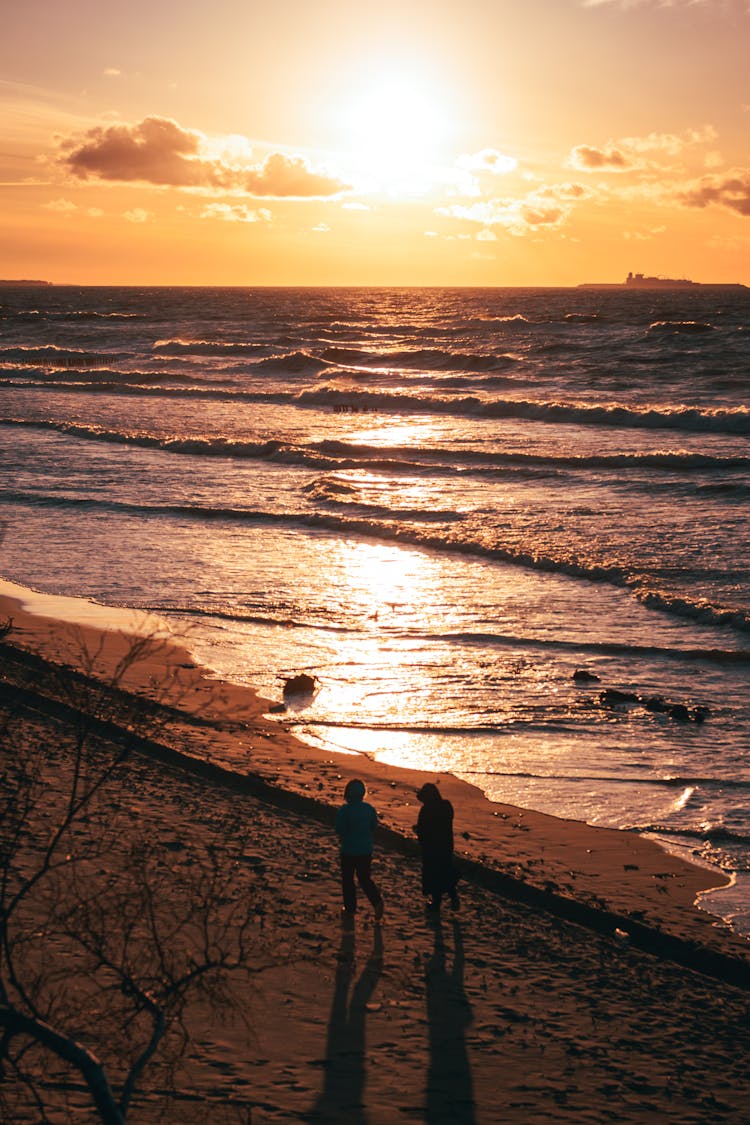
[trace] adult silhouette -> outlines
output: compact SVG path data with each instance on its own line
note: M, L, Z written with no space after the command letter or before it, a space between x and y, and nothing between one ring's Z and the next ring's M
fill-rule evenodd
M376 924L373 929L373 946L367 961L356 981L355 932L353 921L344 916L328 1027L323 1090L305 1121L327 1123L345 1122L349 1125L366 1125L367 1121L364 1099L366 1080L366 1023L367 1007L382 972L383 962L383 939L381 926Z
M463 942L460 924L455 918L452 923L454 946L452 968L447 967L445 942L441 920L437 916L434 921L434 951L425 968L425 982L430 1056L428 1070L425 1105L425 1121L431 1125L453 1121L466 1125L474 1125L476 1119L472 1078L466 1043L466 1030L472 1021L471 1009L464 991L464 961Z

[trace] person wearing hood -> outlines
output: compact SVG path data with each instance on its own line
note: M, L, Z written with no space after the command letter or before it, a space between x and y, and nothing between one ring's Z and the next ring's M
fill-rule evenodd
M419 813L415 831L420 843L422 856L422 892L429 899L428 910L439 910L443 894L449 895L453 910L459 909L459 900L456 888L458 877L453 860L454 845L453 836L453 822L454 812L451 802L442 797L436 785L428 782L419 789L416 796L422 805Z
M384 908L382 896L371 875L373 844L373 831L377 823L377 813L373 806L364 800L366 789L361 779L351 779L347 784L344 792L345 802L337 812L335 824L341 847L341 873L344 910L345 915L352 915L356 912L357 900L355 877L360 887L374 908L376 921L382 917Z

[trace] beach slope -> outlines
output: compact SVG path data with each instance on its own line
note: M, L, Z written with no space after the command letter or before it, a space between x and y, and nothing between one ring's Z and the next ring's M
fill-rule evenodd
M13 624L0 649L0 705L13 719L13 737L56 748L54 779L65 783L60 758L86 711L90 736L106 746L128 737L133 749L98 798L118 843L100 857L99 874L117 866L131 836L148 839L174 873L158 907L168 917L179 912L193 857L226 844L228 822L243 825L243 850L226 911L245 895L257 918L246 966L230 980L233 1004L221 1019L198 997L184 1012L190 1040L167 1074L157 1058L143 1074L131 1119L276 1121L591 1122L618 1121L738 1122L750 1104L747 946L693 906L696 895L721 881L721 875L670 857L650 841L489 802L477 789L445 774L436 779L456 808L457 845L463 873L461 912L436 919L425 916L419 891L419 863L412 831L417 809L415 790L428 775L379 765L359 756L328 756L300 742L252 691L212 679L155 621L37 596L3 583L0 616ZM387 904L383 926L375 926L367 906L349 929L341 924L333 816L347 778L362 776L382 821L375 866ZM70 1074L43 1092L72 1122L88 1120L85 1092ZM101 1052L96 1025L84 1023L76 1033ZM64 961L69 952L61 935L50 935L50 954Z

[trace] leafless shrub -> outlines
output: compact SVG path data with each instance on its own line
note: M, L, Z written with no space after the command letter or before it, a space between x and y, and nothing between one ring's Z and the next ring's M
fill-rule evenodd
M240 861L245 842L241 824L228 818L211 845L172 837L167 848L151 826L134 824L131 806L114 815L125 783L137 782L137 766L130 761L135 740L158 735L159 707L129 707L119 686L129 669L144 656L143 642L136 640L106 685L91 679L98 653L85 656L85 678L64 669L55 670L49 692L66 707L50 743L50 725L7 691L0 695L0 1119L49 1122L66 1088L77 1105L87 1100L103 1123L125 1123L147 1066L158 1071L169 1090L171 1073L190 1036L185 1009L198 998L214 1010L232 1006L231 973L260 970L272 957L259 947L252 887L247 885ZM105 726L117 731L117 737L102 737Z

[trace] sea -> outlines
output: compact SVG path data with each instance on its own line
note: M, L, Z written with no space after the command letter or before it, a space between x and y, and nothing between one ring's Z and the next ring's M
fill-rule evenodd
M701 900L718 921L750 935L750 289L712 287L672 290L557 288L160 288L2 287L0 299L0 576L36 590L156 612L213 672L280 701L285 680L303 671L316 679L316 694L280 716L301 738L326 749L462 776L497 800L652 837L690 859L731 873L732 885Z

